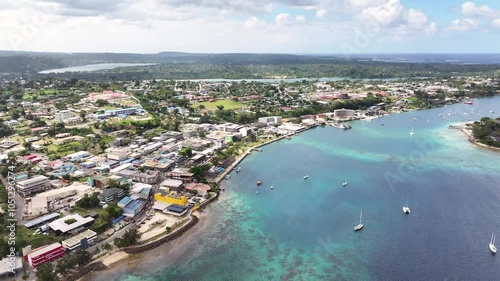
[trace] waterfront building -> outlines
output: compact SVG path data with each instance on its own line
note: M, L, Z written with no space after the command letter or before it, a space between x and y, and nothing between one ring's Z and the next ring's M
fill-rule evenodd
M88 248L88 246L93 244L96 237L97 237L97 233L93 231L88 229L83 232L63 241L62 240L62 245L65 250L68 251L72 251L78 249L84 249Z
M167 192L163 190L159 190L161 191L157 193L154 196L154 197L156 201L161 201L166 203L175 204L183 206L187 205L188 200L186 196L182 195L180 195L176 192Z
M355 113L355 111L354 110L346 109L336 109L338 110L334 110L334 118L339 119L349 119L354 117Z
M48 262L52 261L58 258L63 257L65 253L64 249L60 243L55 243L43 246L35 249L36 250L31 250L31 246L27 247L28 248L23 249L24 258L32 268L36 268L39 265Z

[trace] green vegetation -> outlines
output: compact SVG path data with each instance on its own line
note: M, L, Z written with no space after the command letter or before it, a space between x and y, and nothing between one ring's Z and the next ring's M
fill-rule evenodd
M194 178L199 182L203 182L206 183L207 181L204 174L209 170L211 166L207 164L203 164L205 165L201 165L195 166L190 168L189 171L190 172L194 174Z
M37 269L36 276L38 281L58 281L60 280L56 273L55 272L56 269L53 263L45 263L38 266L37 265Z
M471 125L474 138L475 138L480 142L490 146L496 147L500 147L500 118L492 119L487 117L483 117L479 122L475 122Z
M64 274L78 267L84 266L90 262L92 258L92 255L88 252L84 250L80 250L67 256L63 259L58 262L56 268L56 272L63 275Z
M77 206L81 208L86 208L86 209L99 207L100 199L98 198L98 194L100 194L96 192L89 196L86 193L83 198L82 198L77 202L76 203Z
M121 238L115 238L114 242L116 246L120 247L121 248L133 245L135 245L141 236L137 229L133 228L128 230L127 230Z
M188 158L192 157L193 153L193 151L191 147L184 147L179 151L179 155L183 156L187 158Z
M223 109L230 110L241 108L247 106L246 104L241 102L232 100L225 99L223 100L217 100L213 102L205 102L195 103L190 106L193 108L199 108L201 104L205 109L214 110L218 108L218 106L223 106Z
M64 223L68 224L68 225L76 222L78 220L71 218L66 220L65 219Z

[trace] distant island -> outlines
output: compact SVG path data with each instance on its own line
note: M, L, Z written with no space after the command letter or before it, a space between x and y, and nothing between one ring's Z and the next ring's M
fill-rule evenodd
M497 77L500 73L500 65L489 63L496 60L497 55L462 54L451 56L460 60L450 60L450 55L442 54L415 55L409 54L403 56L407 59L396 59L403 55L355 55L351 56L337 55L255 54L248 53L210 54L171 52L163 52L155 54L91 53L51 53L0 51L0 81L16 79L28 80L35 79L79 79L89 81L117 81L163 79L232 79L309 78L334 77L352 79L372 79L432 77L445 78L470 76ZM96 69L96 65L121 63L123 67L108 69ZM54 69L66 69L64 73L44 73L50 70L54 72ZM138 64L149 64L143 67Z
M493 147L500 148L500 118L492 119L488 117L483 117L479 122L469 123L469 127L472 131L472 134L476 141L477 142Z

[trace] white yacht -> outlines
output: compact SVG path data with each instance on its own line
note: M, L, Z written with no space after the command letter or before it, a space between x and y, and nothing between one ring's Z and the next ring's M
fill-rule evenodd
M358 225L357 224L354 228L353 227L354 231L358 231L362 229L364 225L362 221L362 212L361 210L360 217L360 221Z
M410 214L411 211L409 207L408 206L408 202L406 202L406 205L402 207L404 213L406 214Z
M489 245L489 248L492 253L492 254L496 254L497 250L496 246L495 245L495 236L493 232L492 235Z
M347 186L348 184L347 178L345 176L345 179L343 183L342 184L343 187Z
M410 133L411 136L414 136L415 135L413 127Z
M307 179L308 179L308 177L310 176L306 175L302 178Z

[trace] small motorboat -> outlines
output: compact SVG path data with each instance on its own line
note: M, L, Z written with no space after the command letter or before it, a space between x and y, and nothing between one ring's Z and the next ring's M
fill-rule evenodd
M307 179L308 179L308 177L310 176L306 175L302 178Z
M241 171L241 167L238 167L234 170L238 173Z
M273 188L275 187L271 186L270 189L273 190Z
M258 186L262 185L262 182L261 181L257 181L256 184Z

